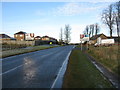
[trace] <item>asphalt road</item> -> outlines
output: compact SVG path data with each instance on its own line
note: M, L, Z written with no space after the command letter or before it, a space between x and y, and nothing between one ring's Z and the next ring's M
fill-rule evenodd
M38 51L25 54L23 54L2 59L2 73L0 75L2 75L2 88L51 88L58 74L60 69L63 64L63 63L68 55L68 53L72 50L74 46L70 45L72 46L67 46L59 47L43 50Z

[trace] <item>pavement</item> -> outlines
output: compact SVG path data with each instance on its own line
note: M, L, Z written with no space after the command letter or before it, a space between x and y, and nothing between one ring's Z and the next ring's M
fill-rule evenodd
M59 71L62 70L61 68L63 65L66 59L68 59L68 55L69 55L71 51L74 47L73 45L69 45L69 46L58 47L42 50L34 52L18 55L9 57L2 59L2 73L0 73L0 74L2 77L2 88L54 88L54 87L53 83L54 85L56 80L57 77L58 79Z

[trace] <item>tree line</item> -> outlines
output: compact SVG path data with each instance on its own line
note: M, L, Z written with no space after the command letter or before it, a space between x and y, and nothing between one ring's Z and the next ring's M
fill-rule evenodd
M65 25L64 30L62 27L60 30L60 35L59 44L65 44L63 43L67 44L71 41L71 37L70 36L71 32L71 28L69 24L67 25Z
M102 11L101 20L109 29L110 36L112 39L112 35L115 30L115 27L117 29L116 32L117 30L118 40L120 36L120 1L117 2L110 5ZM94 35L97 35L100 31L100 27L98 23L95 24L87 25L84 31L83 32L84 34L88 34L90 38L91 37Z
M98 23L94 23L96 24L91 24L86 26L85 31L84 29L83 33L89 35L89 37L91 37L95 34L96 35L99 33L100 29L100 27Z

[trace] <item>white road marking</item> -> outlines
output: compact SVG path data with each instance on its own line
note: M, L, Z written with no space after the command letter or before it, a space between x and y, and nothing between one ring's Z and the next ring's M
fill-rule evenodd
M10 72L17 69L18 68L22 67L24 64L23 64L21 65L20 65L14 68L7 71L3 73L0 73L0 75L2 75ZM54 51L54 52L47 54L40 56L44 58L45 57L51 55L57 51ZM25 59L26 59L26 58L25 57ZM25 62L25 64L26 64L26 63Z
M117 86L115 82L114 84L114 81L105 75L104 71L94 62L96 61L91 61L95 66L103 75L100 75L104 77L104 79L108 79L116 88L118 88L118 84ZM88 58L91 60L91 58L89 56Z
M1 75L5 74L17 69L18 68L23 66L24 65L20 65L16 67L5 72L0 74Z
M62 65L62 66L59 71L58 74L51 87L51 90L52 90L52 87L53 89L59 77L63 67L67 60L68 60L71 53L71 51L70 51L67 56Z
M91 61L100 72L103 73L102 69L100 68L99 67L95 62L96 61ZM89 56L88 58L91 60L91 58Z
M73 49L76 47L74 44Z
M54 53L51 53L43 55L40 57L45 57L53 54Z

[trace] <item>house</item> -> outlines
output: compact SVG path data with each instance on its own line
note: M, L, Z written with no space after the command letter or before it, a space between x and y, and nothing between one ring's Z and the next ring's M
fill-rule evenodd
M50 37L48 36L44 36L40 39L43 41L49 41L50 39Z
M45 41L49 41L52 40L50 41L58 40L52 37L47 36L43 36L42 38L41 36L41 40Z
M25 40L30 41L30 40L34 40L34 33L26 33L25 36Z
M0 34L0 40L16 40L16 39L11 37L6 34Z
M58 43L57 39L56 39L52 37L46 36L45 36L41 37L41 39L42 41L47 43L48 45L51 41L53 44L57 44Z
M21 31L19 32L18 32L14 34L14 38L17 38L15 39L21 41L28 40L26 41L33 40L34 40L34 33L28 33Z
M91 37L89 43L92 44L93 44L97 43L98 39L107 39L107 36L102 33L102 34L95 35Z
M16 40L23 41L25 40L25 36L26 32L21 31L19 32L18 32L14 34L14 38L16 38Z
M41 40L41 37L40 36L36 36L35 38L34 36L34 40Z

